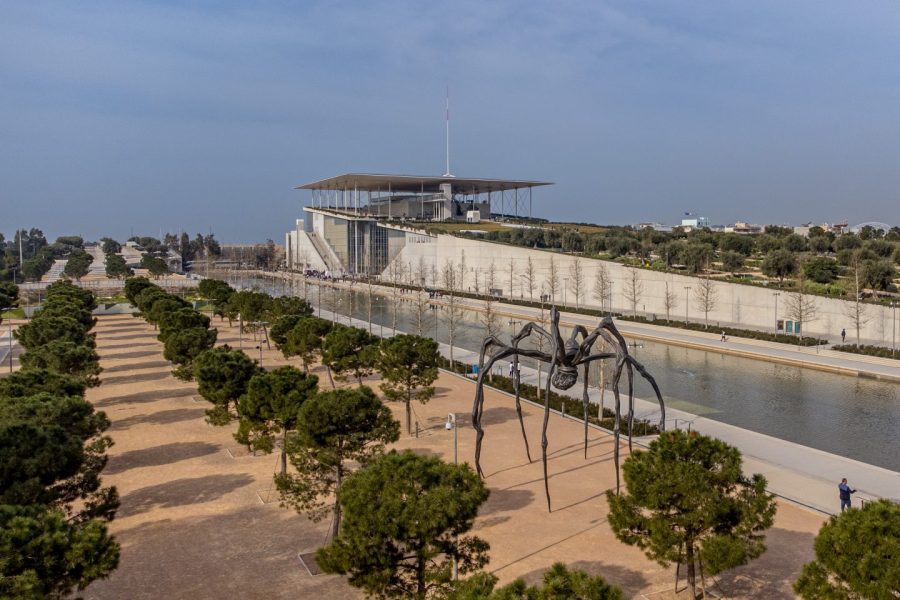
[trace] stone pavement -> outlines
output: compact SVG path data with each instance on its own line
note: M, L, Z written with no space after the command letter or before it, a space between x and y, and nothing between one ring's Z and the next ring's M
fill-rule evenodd
M83 595L91 599L134 598L352 598L361 596L340 577L309 574L297 557L325 542L328 522L314 523L278 505L270 484L277 458L272 455L251 456L230 437L234 427L210 427L202 419L206 403L196 399L196 384L174 379L151 326L131 316L100 317L97 328L103 385L88 391L88 399L111 417L113 446L103 480L118 487L123 503L110 528L122 545L121 567L108 579L91 585ZM673 598L674 566L665 569L646 559L638 549L617 542L606 522L605 490L615 487L611 435L592 428L587 459L583 458L581 424L554 414L549 421L549 466L553 511L546 511L541 461L528 462L511 397L488 389L486 396L483 465L492 495L480 511L473 533L491 543L489 570L506 582L520 576L533 583L557 560L605 577L635 598ZM720 587L731 598L793 598L791 586L803 563L812 558L812 541L825 517L787 503L780 503L775 525L767 534L768 551L755 562L721 576ZM454 435L443 427L449 412L459 414L458 444L460 461L473 461L474 432L468 420L475 385L464 378L441 373L432 402L414 405L420 436L404 435L395 446L452 460ZM534 458L538 458L542 408L525 405L525 425ZM217 320L219 343L240 346L235 329ZM276 350L262 349L266 367L287 363ZM245 334L242 345L253 356L257 341ZM401 403L390 403L398 418L402 413ZM365 382L377 389L377 378Z

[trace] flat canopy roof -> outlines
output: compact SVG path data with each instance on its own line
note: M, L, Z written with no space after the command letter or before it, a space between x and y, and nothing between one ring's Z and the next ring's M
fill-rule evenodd
M466 194L476 194L549 185L553 184L550 182L456 177L452 176L425 176L350 173L298 186L294 189L317 190L351 190L411 193L436 193L440 191L440 184L451 182L453 191Z

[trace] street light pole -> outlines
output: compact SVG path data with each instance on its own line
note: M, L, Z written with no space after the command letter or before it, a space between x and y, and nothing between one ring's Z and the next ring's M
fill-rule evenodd
M12 328L12 319L11 316L8 320L8 344L9 366L9 372L12 373L13 369L12 344L13 335ZM4 312L11 311L13 308L3 308L0 312Z
M778 292L773 293L775 300L774 310L775 324L775 333L778 334L778 321L777 317L778 313L778 298L781 294Z
M454 465L458 465L458 431L455 413L449 413L445 426L448 430L452 429L454 433ZM454 581L458 579L458 565L456 557L454 555L452 565L452 576Z
M896 337L897 325L896 316L897 302L893 301L891 304L893 320L892 329L892 358L896 357L895 356L896 350Z

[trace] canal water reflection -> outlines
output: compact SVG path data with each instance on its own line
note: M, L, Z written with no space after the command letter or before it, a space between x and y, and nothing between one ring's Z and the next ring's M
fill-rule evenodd
M900 472L900 384L860 378L651 342L638 342L631 350L657 380L668 405L715 420ZM347 315L351 308L354 319L368 320L368 305L365 291L333 291L326 288L322 293L323 308L330 308L333 302L338 313ZM477 352L485 333L484 325L475 313L465 311L455 334L454 345ZM396 304L398 329L415 334L418 318L413 295L402 295ZM445 312L429 310L423 324L423 333L444 343L449 341ZM393 299L374 295L371 320L374 324L389 327L393 320ZM523 324L497 318L502 337L508 337ZM251 282L275 295L284 292L284 286L256 280ZM649 386L636 377L636 395L648 399L653 396ZM317 287L309 286L309 300L315 304L317 300Z

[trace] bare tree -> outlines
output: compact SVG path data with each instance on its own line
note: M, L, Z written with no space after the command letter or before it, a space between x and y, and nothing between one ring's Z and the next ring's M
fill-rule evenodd
M849 301L844 304L844 313L851 319L856 332L856 342L857 348L860 344L860 333L862 326L866 324L870 319L866 306L862 301L862 297L865 284L865 277L858 253L854 253L849 266L850 270L849 274L850 284L848 290Z
M550 257L548 275L546 282L547 287L550 293L550 299L554 304L560 287L559 268L555 261L554 257L551 255Z
M701 309L704 313L704 327L708 329L708 314L715 309L718 299L718 291L711 279L707 276L699 279L697 285L694 289L694 296Z
M525 283L529 293L529 299L533 300L533 294L536 284L537 275L535 266L531 256L528 256L524 276Z
M669 323L670 319L670 311L677 307L677 295L674 290L670 286L668 281L665 282L664 303L666 314L666 322Z
M465 250L462 250L458 267L458 272L457 283L458 291L466 291L467 265L466 261Z
M492 295L491 290L496 289L497 279L497 270L494 261L491 261L485 273L485 293L488 295Z
M626 299L631 303L632 307L633 316L636 316L636 307L642 296L643 292L643 282L638 271L633 267L626 267L624 286L623 292Z
M484 311L480 316L480 321L483 326L487 336L493 336L499 334L499 323L494 306L496 299L491 291L496 287L496 269L493 260L490 264L485 276L485 282L486 294L484 306Z
M432 322L431 305L429 301L428 294L424 289L420 288L415 292L414 303L415 331L417 336L425 336L427 331L430 331Z
M454 346L456 331L463 314L457 295L459 288L459 278L461 269L459 269L454 265L452 260L447 260L442 270L442 286L447 293L445 310L447 322L447 327L449 339L451 370L454 366Z
M404 278L404 264L398 259L392 262L388 269L388 278L392 286L392 322L391 329L396 332L397 325L400 288Z
M803 331L810 322L814 321L817 317L818 309L815 296L805 294L805 271L802 264L799 266L795 289L787 294L785 300L787 316L795 322L795 330L799 325L799 340L803 339Z
M428 271L424 257L420 256L418 260L416 272L416 276L417 280L416 285L423 287L423 288L427 286L427 273Z
M366 283L367 305L367 311L368 329L370 334L372 334L373 320L373 293L372 278L367 276Z
M513 297L513 288L515 272L515 264L514 259L510 256L508 263L509 286L508 297L511 298Z
M575 259L569 266L569 286L575 298L575 308L578 309L584 289L585 277L584 270L579 260Z
M600 304L601 310L608 310L611 304L612 290L612 280L609 272L606 266L602 263L598 263L595 273L593 292L594 297Z

